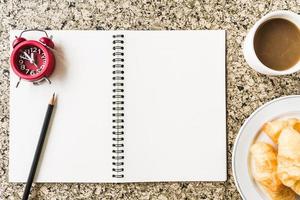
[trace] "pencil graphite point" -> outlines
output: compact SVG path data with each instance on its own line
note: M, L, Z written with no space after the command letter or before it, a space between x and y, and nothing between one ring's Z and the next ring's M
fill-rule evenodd
M55 92L54 92L51 99L49 104L52 105L54 105L56 101L56 96Z

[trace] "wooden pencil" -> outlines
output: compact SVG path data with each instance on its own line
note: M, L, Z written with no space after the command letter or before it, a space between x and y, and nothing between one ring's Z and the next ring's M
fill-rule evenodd
M41 152L42 152L44 141L46 137L47 130L51 119L51 117L56 100L56 96L55 93L54 93L49 103L46 114L44 118L44 120L42 128L38 142L34 156L32 164L30 170L29 174L25 188L22 200L28 200L29 195L32 184L38 164Z

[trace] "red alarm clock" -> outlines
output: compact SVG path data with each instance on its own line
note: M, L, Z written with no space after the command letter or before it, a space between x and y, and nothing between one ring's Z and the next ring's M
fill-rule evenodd
M10 59L11 66L16 75L20 77L16 87L18 87L19 83L22 79L33 82L35 84L37 84L44 80L46 80L50 83L49 77L54 70L55 66L55 59L54 55L52 51L54 48L54 44L51 37L48 37L47 31L39 30L26 30L21 32L20 36L15 39L12 44L13 48ZM40 31L45 33L46 37L41 37L38 41L34 40L26 40L22 35L23 33L29 31Z

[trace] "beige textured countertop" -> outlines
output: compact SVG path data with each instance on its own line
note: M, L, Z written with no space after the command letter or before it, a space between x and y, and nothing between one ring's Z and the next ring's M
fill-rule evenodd
M227 29L227 81L228 147L228 181L223 183L164 183L108 184L38 184L33 187L33 199L155 199L163 200L174 199L241 199L234 184L231 169L231 153L234 140L240 127L246 118L258 107L268 101L277 97L293 94L300 94L300 73L289 76L275 77L269 77L258 74L248 67L242 55L241 45L247 31L258 19L271 10L285 9L300 13L300 0L249 0L176 0L139 0L116 0L96 1L92 0L84 1L66 1L52 0L34 1L24 0L20 1L0 0L0 105L0 199L20 199L22 195L24 184L8 184L8 156L9 142L8 138L9 114L9 39L8 30L15 29L37 28L42 29L91 29L104 30L127 29L141 30L158 29L182 29L186 30L195 29Z

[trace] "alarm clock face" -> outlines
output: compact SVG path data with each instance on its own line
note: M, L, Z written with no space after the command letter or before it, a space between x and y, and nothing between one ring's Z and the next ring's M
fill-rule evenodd
M36 76L42 72L46 65L46 52L41 48L37 46L32 45L28 45L21 48L16 52L15 63L18 70L21 73L28 76Z
M54 55L49 48L44 45L40 42L32 40L28 40L20 43L15 46L12 51L10 60L12 68L16 75L23 79L30 81L36 81L41 79L44 77L49 77L54 69L55 63L55 59Z

